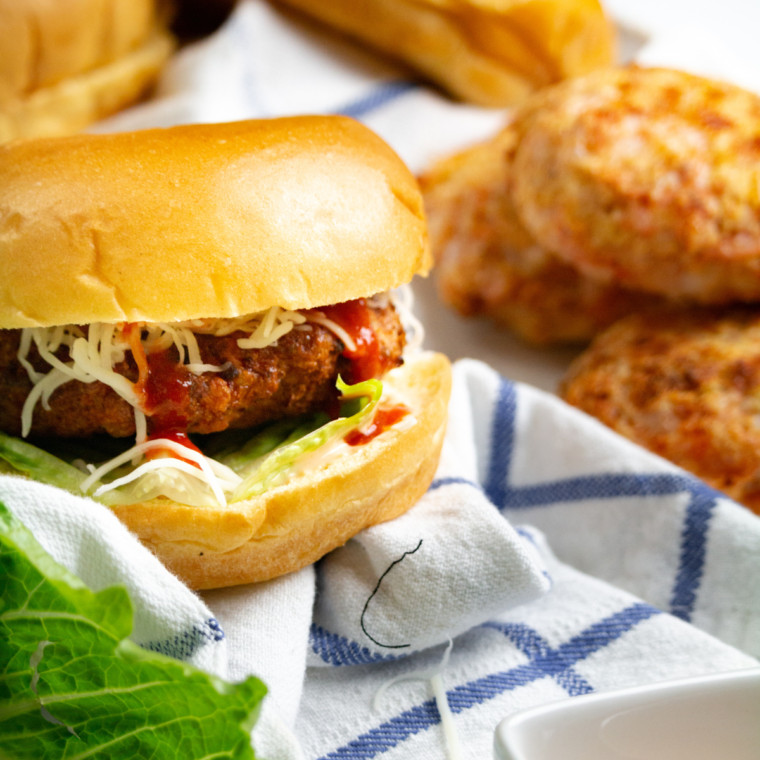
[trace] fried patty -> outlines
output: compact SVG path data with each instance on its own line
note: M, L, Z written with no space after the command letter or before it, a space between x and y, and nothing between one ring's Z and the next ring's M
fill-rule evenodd
M351 377L351 362L341 355L345 347L332 332L317 324L310 324L311 330L294 329L271 346L261 349L241 349L236 341L248 334L236 333L221 337L196 334L203 363L230 366L222 372L206 372L199 375L180 369L183 381L189 385L189 397L180 412L185 415L190 433L209 433L231 428L245 428L325 409L334 398L336 379L339 373L345 378ZM51 397L48 411L39 402L34 411L32 435L47 436L81 437L102 433L117 437L135 435L134 408L108 386L98 381L88 384L73 380L56 389ZM33 386L17 357L21 330L0 330L0 430L13 435L20 435L22 407ZM377 338L383 365L390 367L399 366L405 338L403 328L392 305L380 307L369 302L371 326ZM138 369L129 352L126 359L113 369L135 383L138 378ZM45 373L51 369L32 346L27 357L37 371ZM68 350L63 346L55 355L64 362L69 361ZM168 359L178 362L177 350L173 347L168 350ZM151 420L148 416L148 431L151 432Z
M634 315L623 319L600 336L572 365L560 389L563 398L625 436L691 472L760 515L760 307L719 310L712 309Z
M535 96L519 120L520 138L514 161L512 198L521 219L538 243L594 278L667 296L711 304L760 300L760 97L733 85L716 82L677 71L629 68L603 70L550 88Z
M519 219L511 197L513 162L518 134L514 124L509 124L495 138L440 162L420 179L428 220L431 243L436 260L435 276L440 299L464 316L483 315L507 327L532 344L587 341L624 315L660 304L659 297L626 289L617 284L600 282L585 275L538 244Z

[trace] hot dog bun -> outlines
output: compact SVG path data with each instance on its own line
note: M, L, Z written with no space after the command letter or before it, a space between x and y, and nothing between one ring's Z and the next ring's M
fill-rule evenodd
M597 0L424 0L280 0L285 4L311 15L317 19L410 65L457 97L483 106L504 107L520 102L537 88L611 64L614 53L614 37L611 25Z

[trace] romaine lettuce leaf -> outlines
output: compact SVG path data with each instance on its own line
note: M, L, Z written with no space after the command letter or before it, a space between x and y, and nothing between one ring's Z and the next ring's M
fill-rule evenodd
M82 494L79 485L88 476L71 465L35 446L12 436L0 432L0 458L10 464L14 469L31 478L57 486L73 493Z
M383 387L379 380L373 379L349 386L338 377L337 386L344 402L357 401L359 408L354 414L334 420L293 442L279 447L252 473L237 487L230 501L234 502L255 497L286 480L289 473L299 458L316 450L328 442L353 430L370 418L382 395Z
M27 442L0 432L0 459L7 463L16 471L36 481L59 487L79 496L83 496L80 485L87 478L87 474L52 454ZM107 505L119 503L112 493L108 492L95 500Z
M319 413L303 418L280 421L267 426L234 450L221 453L214 458L237 473L244 476L266 455L275 449L292 443L322 426L330 420L326 413Z
M115 586L93 594L78 578L54 561L4 505L0 504L0 757L15 760L85 757L100 760L126 758L255 758L250 743L250 731L266 689L255 677L234 686L178 661L142 649L127 639L132 627L132 609L125 589Z

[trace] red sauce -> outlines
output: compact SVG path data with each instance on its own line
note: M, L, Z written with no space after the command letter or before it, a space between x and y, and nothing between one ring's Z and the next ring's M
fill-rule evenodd
M364 298L337 304L320 307L319 311L346 331L356 345L355 352L345 348L342 355L351 360L351 369L348 377L343 379L350 384L354 384L368 379L381 377L390 367L389 358L381 353L379 341L372 327L370 308Z
M372 423L365 433L353 431L344 437L344 441L351 446L358 446L366 444L401 420L410 413L409 409L401 404L396 406L377 409Z
M141 408L148 417L150 432L148 440L167 439L196 451L200 451L190 440L187 434L191 381L190 372L182 365L172 360L165 350L146 355L140 342L140 332L134 325L127 325L125 332L139 370L139 377L136 389L141 399ZM147 459L154 458L162 452L158 449L147 453ZM171 452L172 456L182 459L175 452ZM195 462L183 460L196 466Z
M147 371L145 379L139 383L143 398L143 409L151 418L153 428L187 429L190 396L190 389L192 385L191 373L187 368L171 359L165 350L147 355Z
M168 428L155 428L148 437L148 440L167 439L192 450L200 453L200 450L192 442L189 438L186 431Z

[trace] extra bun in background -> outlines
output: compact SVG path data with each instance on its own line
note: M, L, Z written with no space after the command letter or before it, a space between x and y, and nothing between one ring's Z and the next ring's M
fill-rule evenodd
M404 350L403 320L413 318L394 290L431 265L420 192L412 175L386 143L358 123L342 117L300 117L19 142L0 148L0 426L0 465L7 470L95 497L108 505L168 567L195 589L262 581L307 565L367 526L394 518L414 504L432 481L444 434L450 382L449 362L439 354ZM74 459L74 451L94 444L70 437L95 434L100 459ZM113 457L104 433L125 437L119 453ZM273 457L277 466L258 478Z
M303 12L409 65L456 97L482 106L503 107L519 103L537 88L613 64L615 46L614 31L597 0L328 0L279 0L284 4Z
M21 138L71 134L136 102L148 92L175 46L173 39L166 31L167 3L155 0L0 0L0 142Z

